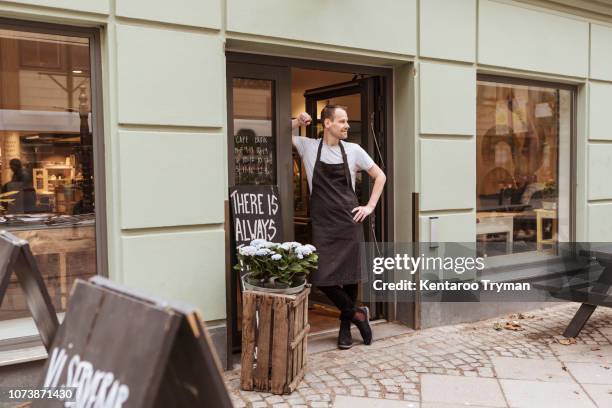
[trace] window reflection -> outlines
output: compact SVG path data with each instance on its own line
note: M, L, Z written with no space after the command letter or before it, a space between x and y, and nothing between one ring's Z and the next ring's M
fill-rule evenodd
M75 277L86 278L96 273L93 144L91 113L90 47L89 38L0 29L0 229L5 229L29 242L57 311L65 309L70 288ZM0 310L0 320L28 316L28 311L22 291L14 276Z
M518 85L479 81L477 91L477 239L485 249L488 242L506 242L506 246L496 244L495 248L505 248L500 253L534 250L544 248L549 244L569 239L569 221L571 108L572 94L569 90L536 86Z

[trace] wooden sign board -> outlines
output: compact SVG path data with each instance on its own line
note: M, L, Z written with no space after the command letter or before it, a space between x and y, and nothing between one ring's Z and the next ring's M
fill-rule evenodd
M24 292L26 302L31 313L44 345L48 351L59 325L55 310L43 279L27 241L21 239L5 231L0 231L0 306L8 289L12 273L16 274L18 281Z
M232 225L232 236L236 247L242 245L248 245L253 239L263 239L273 242L278 242L282 241L282 222L280 200L277 187L270 185L242 185L230 188L229 197L231 209Z
M128 290L97 275L88 281L77 280L73 288L67 312L54 340L39 385L43 387L75 387L75 406L99 406L120 408L179 407L211 406L224 408L232 406L211 341L197 311L189 307L173 304ZM64 403L59 400L35 400L32 407L63 407Z

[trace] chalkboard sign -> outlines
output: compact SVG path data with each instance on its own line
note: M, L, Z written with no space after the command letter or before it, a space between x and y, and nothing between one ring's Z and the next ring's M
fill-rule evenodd
M199 313L192 308L167 302L126 289L103 278L96 276L87 281L77 280L73 289L67 312L54 340L39 383L40 387L75 387L75 399L65 406L93 406L121 408L212 407L231 407L231 401L225 387L217 359ZM59 400L34 400L33 407L63 407L64 403Z
M231 299L228 313L231 317L231 330L228 339L228 350L238 351L240 345L239 312L241 299L240 290L241 292L240 275L247 273L246 269L239 273L233 270L232 266L237 263L236 254L236 248L241 245L247 245L254 239L265 239L272 242L282 242L283 236L282 216L279 196L277 187L273 185L238 185L229 189L230 220L231 242L227 256L229 263L227 270L228 288L228 299Z
M272 135L271 121L263 120L256 120L234 119L234 127L238 129L234 137L234 148L235 170L236 183L240 185L254 185L271 184L275 182L274 177L274 164L275 140Z
M260 185L243 185L230 188L229 201L230 199L233 231L233 238L236 246L247 245L252 239L264 239L273 242L277 242L282 241L282 222L280 202L277 187L269 185L264 186Z
M0 305L1 305L9 286L11 275L15 273L19 283L24 292L27 304L40 335L42 342L48 351L59 324L54 307L41 274L39 270L27 241L5 231L0 231Z

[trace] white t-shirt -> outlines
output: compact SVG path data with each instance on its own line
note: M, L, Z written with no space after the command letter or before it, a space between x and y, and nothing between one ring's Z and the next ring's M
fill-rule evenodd
M312 178L319 145L322 139L315 139L299 136L293 136L293 144L302 158L303 163L306 173L311 193L312 191ZM374 164L373 160L361 146L355 143L346 142L342 141L343 146L347 157L348 166L350 170L353 190L355 190L355 183L357 172L363 170L368 171ZM323 143L320 160L325 163L330 164L339 164L343 162L341 150L339 145L331 147Z

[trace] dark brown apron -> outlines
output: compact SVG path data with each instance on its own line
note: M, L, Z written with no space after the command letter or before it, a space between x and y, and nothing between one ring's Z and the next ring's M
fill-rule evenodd
M320 161L323 139L320 140L312 178L311 212L313 244L316 246L319 257L318 269L311 274L311 283L320 286L340 285L357 283L361 276L360 244L364 239L362 224L353 221L352 209L359 206L358 199L352 187L351 178L346 155L342 142L339 142L342 155L343 163L339 164L328 164Z

